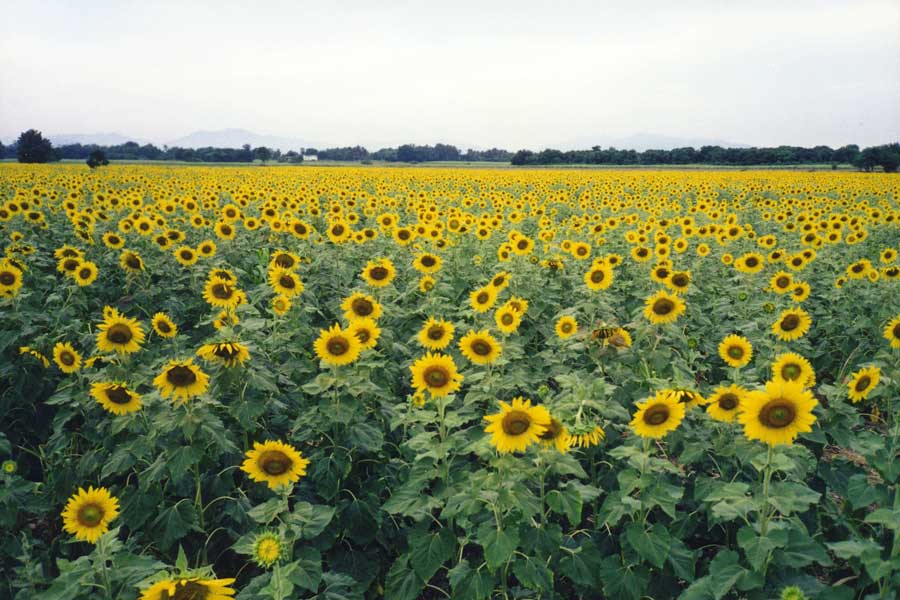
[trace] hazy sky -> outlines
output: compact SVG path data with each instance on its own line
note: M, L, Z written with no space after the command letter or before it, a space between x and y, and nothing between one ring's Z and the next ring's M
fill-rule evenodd
M494 1L232 2L75 1L53 2L2 0L0 31L0 139L7 142L25 128L35 127L47 134L115 132L163 143L196 130L243 128L259 133L295 137L325 145L364 144L371 148L407 142L531 148L600 142L642 132L689 138L712 138L753 145L879 144L900 139L900 0L706 2L637 0L632 2Z

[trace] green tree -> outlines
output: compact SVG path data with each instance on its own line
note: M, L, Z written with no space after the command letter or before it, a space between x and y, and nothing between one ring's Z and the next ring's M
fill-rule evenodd
M33 129L29 129L20 135L17 142L17 157L19 162L24 163L44 163L55 160L54 150L50 141L42 136L41 132Z
M271 159L272 155L272 151L266 147L258 147L253 150L253 155L254 159L257 159L264 163Z
M92 151L87 159L86 164L92 169L93 169L99 166L105 166L109 164L109 161L106 157L104 151L98 148Z

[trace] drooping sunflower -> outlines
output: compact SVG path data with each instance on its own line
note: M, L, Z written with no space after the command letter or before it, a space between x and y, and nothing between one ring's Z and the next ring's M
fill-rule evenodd
M240 469L248 474L251 480L267 484L270 489L274 490L282 486L297 482L302 477L306 475L306 468L310 461L302 457L301 453L291 445L278 441L269 440L264 443L254 442L253 449L247 451Z
M792 444L799 433L811 431L811 426L817 419L811 412L818 403L810 391L804 389L801 383L795 381L775 380L766 383L764 390L748 392L742 400L738 420L744 427L744 434L748 439L759 440L773 446L780 444Z
M559 453L566 453L573 444L573 439L564 424L554 417L551 416L550 422L543 433L539 435L539 439L540 443L546 446L555 448Z
M84 287L91 285L98 278L98 268L96 264L90 261L84 261L78 266L73 275L75 281L79 286Z
M545 407L539 405L531 406L531 401L518 396L510 403L500 402L501 410L497 413L483 417L490 423L484 431L491 434L490 443L501 453L524 452L529 445L540 442L540 437L551 424L551 416Z
M487 330L476 331L470 330L467 334L460 339L459 344L460 352L470 361L479 365L487 365L495 362L502 352L502 347L498 340L491 335Z
M685 388L671 388L662 391L667 392L677 401L685 405L686 408L692 408L704 405L709 402L696 390Z
M603 337L603 343L604 347L608 346L612 346L618 349L623 349L631 347L633 342L631 335L628 331L621 327L618 327L613 330L610 335Z
M898 315L889 322L885 327L883 331L883 337L888 340L892 348L900 348L900 315Z
M685 404L678 401L670 391L662 390L655 395L637 404L637 410L629 426L636 435L646 438L660 439L678 427L685 415Z
M243 365L250 357L248 348L239 342L233 341L222 342L206 344L200 347L197 351L197 355L210 363L220 364L228 368L232 368Z
M359 318L370 318L377 320L382 314L383 310L381 304L377 302L375 298L369 295L357 292L343 300L341 307L344 312L344 317L349 321Z
M596 446L605 438L605 431L599 425L595 425L592 427L588 426L588 428L576 433L571 433L571 442L570 447L585 448Z
M158 388L160 395L164 398L171 396L175 402L185 402L192 398L203 394L208 388L209 378L200 368L193 364L193 360L189 358L182 360L170 360L153 380L154 385Z
M374 319L368 318L361 318L351 321L346 331L348 334L356 337L360 344L362 349L370 349L375 347L380 336L381 330Z
M499 330L505 334L513 333L517 330L521 323L522 317L519 313L508 306L504 306L495 311L495 321Z
M105 310L104 321L98 325L98 331L96 340L99 351L104 352L116 352L122 354L130 354L138 351L145 336L143 329L137 320L123 316L116 309L108 307L109 311Z
M598 291L607 289L612 285L614 277L612 267L604 263L596 263L584 274L584 281L589 290L594 291Z
M685 310L685 303L676 295L670 294L663 290L661 290L656 293L645 300L644 316L653 324L660 324L674 322Z
M416 336L419 344L426 348L433 350L440 350L445 348L449 345L453 338L455 329L451 322L444 320L438 320L431 316Z
M396 270L393 263L390 259L384 258L377 261L369 261L360 276L372 287L385 287L396 277Z
M157 312L153 317L151 321L153 328L157 335L163 338L174 338L177 334L177 326L168 315L162 312Z
M725 338L718 346L718 352L721 358L730 366L736 368L740 368L747 365L752 358L753 352L751 343L745 338L739 335L731 334Z
M713 418L722 422L734 422L740 409L741 401L748 391L734 383L727 387L723 386L717 387L714 392L709 398L709 403L706 408L706 412Z
M776 358L772 365L773 380L794 381L799 382L804 388L809 388L815 385L815 373L812 366L808 360L799 354L793 353L783 353Z
M497 290L491 286L486 286L470 292L470 303L472 307L476 312L481 313L487 312L495 303L497 298Z
M28 355L40 361L44 368L48 368L50 364L49 359L45 355L38 351L28 346L20 346L19 351L20 355Z
M237 306L240 302L240 297L239 290L233 282L227 280L217 276L211 276L207 281L204 288L203 297L206 302L214 307L229 309Z
M79 352L68 342L59 342L54 346L53 353L53 360L62 372L68 374L74 373L80 370L82 358Z
M350 364L359 358L362 347L357 337L342 329L339 324L334 324L329 330L320 330L320 334L314 343L314 349L317 356L328 365L339 366Z
M121 416L141 409L142 405L141 396L135 392L128 389L126 383L116 382L96 382L91 385L90 394L104 409L113 414Z
M848 383L848 395L851 401L858 402L866 399L872 390L876 387L880 380L880 368L873 366L869 366L861 369L852 374L851 379Z
M292 270L281 267L275 267L269 271L268 278L269 283L276 294L285 296L292 298L301 294L304 290L304 286L299 276Z
M578 324L575 318L571 316L565 315L558 319L555 325L555 331L557 336L561 339L566 339L578 332Z
M110 522L115 519L118 514L118 499L112 496L105 487L95 488L91 486L86 490L80 487L77 493L70 497L62 514L64 531L75 536L78 541L85 541L95 544L101 535L108 531Z
M235 580L231 578L223 579L207 579L196 577L178 577L164 579L153 584L143 591L139 600L231 600L236 592L231 586Z
M801 308L797 307L783 311L779 318L772 326L772 331L781 341L790 341L798 339L804 336L809 330L812 322L811 318L807 312Z
M457 370L456 366L451 356L438 353L433 354L428 352L413 363L410 368L412 376L412 385L416 390L421 392L428 390L433 398L446 396L458 390L464 378Z

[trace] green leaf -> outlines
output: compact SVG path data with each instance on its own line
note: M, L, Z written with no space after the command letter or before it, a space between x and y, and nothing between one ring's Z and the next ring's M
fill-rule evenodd
M672 537L668 557L668 561L677 577L686 581L691 582L695 580L695 574L696 552L689 549L678 537Z
M287 519L287 523L294 529L299 537L306 539L310 539L320 534L331 521L336 511L335 507L323 505L315 505L305 502L297 502Z
M698 579L692 584L679 596L677 600L720 600L728 594L735 585L748 571L740 566L737 553L730 550L720 550L709 566L708 575Z
M287 509L287 503L280 497L273 497L247 511L247 516L254 521L265 525L274 520L276 516Z
M744 526L737 532L737 540L738 544L744 551L748 561L755 571L761 571L763 567L766 563L773 550L786 544L789 536L785 530L770 530L766 536L759 536L751 527Z
M273 568L271 578L268 584L259 591L260 595L268 596L276 600L284 600L289 598L295 586L288 576L294 566L293 563L285 565L277 565Z
M900 511L884 508L878 508L865 517L865 523L882 524L887 528L896 531L900 530Z
M599 578L603 583L603 589L608 598L627 598L633 600L637 600L643 596L649 585L650 581L649 571L641 567L630 565L623 565L619 556L609 556L602 561L599 571Z
M880 553L881 547L876 543L872 541L864 539L858 540L851 540L826 544L828 548L839 558L846 559L861 557L864 553L869 553L873 552Z
M573 528L577 527L581 521L582 501L581 495L579 491L573 487L568 486L562 490L553 490L547 494L546 501L551 510L559 514L565 514Z
M626 539L631 546L641 557L660 569L666 562L671 545L671 537L665 526L659 523L655 524L650 531L645 530L643 525L638 523L631 523L625 528Z
M575 583L589 588L596 587L598 583L597 577L602 561L602 557L593 543L587 543L572 549L566 548L559 563L559 569L561 573Z
M478 540L483 547L484 551L485 561L490 569L493 570L505 564L511 557L518 544L518 531L514 529L507 530L499 529L488 523L485 531L479 531L479 536Z
M314 593L317 590L322 579L322 559L319 550L308 546L303 546L296 554L297 560L292 563L293 568L289 575L291 581L295 584Z
M426 581L417 575L416 571L409 568L409 555L401 555L393 564L386 576L384 596L385 600L414 600L419 597L420 592L424 589Z
M774 507L783 515L789 515L796 512L802 512L808 509L809 506L817 503L821 495L805 485L791 482L773 482L770 487L769 492L769 503Z
M353 424L350 428L349 439L352 447L357 447L368 452L378 452L382 448L384 441L382 429L370 423L358 423Z
M855 509L863 508L876 503L883 503L886 497L884 492L881 487L869 484L868 475L858 473L851 476L848 481L847 488L847 500Z
M427 583L441 566L453 557L457 546L456 538L448 528L442 528L440 531L414 537L411 543L410 562L417 575Z
M483 600L489 597L493 590L494 579L484 570L472 570L467 560L463 559L447 573L453 591L452 598L456 600Z
M830 566L832 562L824 547L804 532L792 527L788 532L788 541L784 548L777 551L774 560L776 564L799 568L812 564L818 564L824 566Z
M513 572L521 585L529 589L540 592L549 591L553 586L553 574L547 566L540 560L528 559L518 560L513 564Z

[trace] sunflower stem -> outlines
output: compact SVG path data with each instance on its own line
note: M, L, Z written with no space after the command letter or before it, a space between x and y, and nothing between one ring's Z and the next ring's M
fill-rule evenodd
M766 536L768 531L769 511L769 489L772 473L772 461L774 453L774 446L769 445L768 448L766 461L763 472L763 501L760 510L760 532L762 537Z

